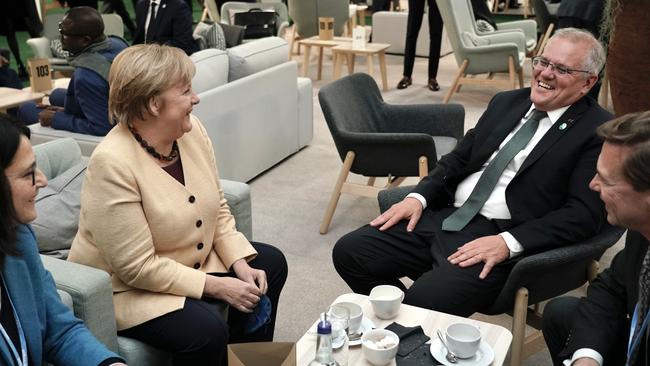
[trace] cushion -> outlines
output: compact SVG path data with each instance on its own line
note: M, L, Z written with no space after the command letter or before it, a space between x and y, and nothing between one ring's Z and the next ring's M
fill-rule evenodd
M463 41L468 45L479 46L485 46L490 44L489 40L481 37L479 37L472 33L467 32L463 32L462 37Z
M200 45L200 49L213 48L221 50L226 50L226 43L225 36L221 27L218 23L204 21L197 24L196 28L193 34L194 39L196 39Z
M68 251L77 232L80 207L80 198L81 188L86 168L87 161L83 160L66 171L50 180L48 186L40 190L36 198L35 206L38 214L36 219L32 224L39 247L39 252L63 259L67 258Z
M221 23L221 27L224 33L227 48L234 47L242 43L245 30L245 27L234 25L225 24Z
M493 26L487 21L482 19L476 19L476 24L478 31L488 33L493 32L497 29Z
M277 37L266 37L228 49L229 65L228 81L233 81L288 61L288 44L284 39Z
M69 56L69 52L62 49L62 45L60 39L57 38L50 41L50 47L52 54L54 58L66 58Z
M190 57L194 62L196 68L196 72L192 81L193 90L198 94L215 88L228 82L229 60L227 53L224 51L216 49L207 49L193 53Z

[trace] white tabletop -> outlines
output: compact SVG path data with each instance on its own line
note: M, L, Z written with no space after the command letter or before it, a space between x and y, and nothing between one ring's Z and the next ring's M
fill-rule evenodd
M361 305L365 317L369 318L378 328L383 328L391 323L396 322L404 326L409 327L420 325L428 337L434 338L436 329L444 330L449 324L457 322L466 322L480 327L483 339L491 346L495 354L495 358L492 365L497 366L502 365L509 349L512 339L512 335L509 330L501 326L471 319L464 318L413 306L402 304L398 316L390 320L383 320L375 317L368 296L350 293L339 296L334 302L351 301ZM316 343L315 323L296 344L297 365L301 366L306 365L314 358ZM371 366L363 357L360 345L349 349L348 366ZM395 365L394 359L389 365Z

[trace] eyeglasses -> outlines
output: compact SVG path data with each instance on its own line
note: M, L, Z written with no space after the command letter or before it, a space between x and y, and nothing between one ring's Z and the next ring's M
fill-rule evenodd
M61 35L67 37L82 37L86 35L82 34L71 34L64 31L62 22L59 22L58 25L58 30L60 34Z
M591 72L585 70L571 69L563 65L558 65L551 62L547 59L541 56L537 56L532 58L532 64L533 68L538 69L536 70L542 71L546 69L550 66L552 72L558 75L567 75L576 72L591 74Z

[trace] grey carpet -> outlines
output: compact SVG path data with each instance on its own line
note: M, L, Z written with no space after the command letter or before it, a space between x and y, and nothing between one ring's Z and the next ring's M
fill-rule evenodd
M314 137L309 146L288 158L250 182L252 189L254 239L278 246L285 253L289 266L289 276L281 298L276 329L276 341L297 341L335 298L351 290L336 274L331 261L332 248L338 238L373 219L378 213L377 200L342 194L329 231L326 235L320 235L318 229L328 200L342 164L338 156L318 103L317 94L320 87L331 81L332 71L331 58L325 55L322 81L314 81ZM401 77L403 56L387 56L389 89L384 95L386 102L398 104L440 103L452 82L458 68L452 54L441 58L438 79L442 89L438 92L431 92L426 87L427 59L417 58L413 75L414 84L405 90L396 90L395 86ZM466 129L474 125L497 89L483 87L463 86L462 91L454 96L450 102L463 104L466 111ZM548 352L544 349L528 359L524 365L551 365ZM488 317L480 315L474 317L510 328L511 318L507 315ZM366 71L365 58L357 58L357 71ZM530 65L528 61L525 66L525 82L530 83ZM601 262L607 266L615 249L611 249ZM310 76L315 79L315 58L310 69ZM351 178L363 182L361 177L355 176ZM293 58L301 63L301 55ZM375 78L379 81L377 65Z

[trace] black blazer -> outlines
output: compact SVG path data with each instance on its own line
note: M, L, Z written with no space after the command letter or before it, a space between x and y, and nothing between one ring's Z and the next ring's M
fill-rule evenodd
M568 358L579 348L590 348L596 350L604 357L605 365L625 365L630 327L630 322L637 300L639 275L641 266L648 247L648 242L642 235L637 232L628 231L625 248L615 256L609 268L602 272L588 288L587 296L581 300L573 321L572 329L565 348L559 356ZM647 365L648 356L648 331L646 331L634 365Z
M174 46L182 49L189 55L196 51L197 47L192 35L193 29L192 30L193 22L192 14L187 4L182 0L161 0L156 12L156 16L151 34L147 34L149 42ZM141 0L137 3L136 10L136 16L137 28L133 44L138 44L145 43L145 25L148 12L150 5L150 1L146 0Z
M600 124L611 119L612 115L600 107L593 99L585 97L573 104L551 128L533 149L506 190L506 200L511 216L511 226L502 229L509 231L521 244L526 253L537 252L581 241L596 234L605 220L604 207L597 194L589 189L588 184L595 174L597 160L602 143L594 131ZM529 87L497 94L492 100L474 128L469 131L452 152L442 157L435 168L413 190L425 197L430 208L435 209L452 205L457 185L470 174L478 171L525 114L531 106Z

